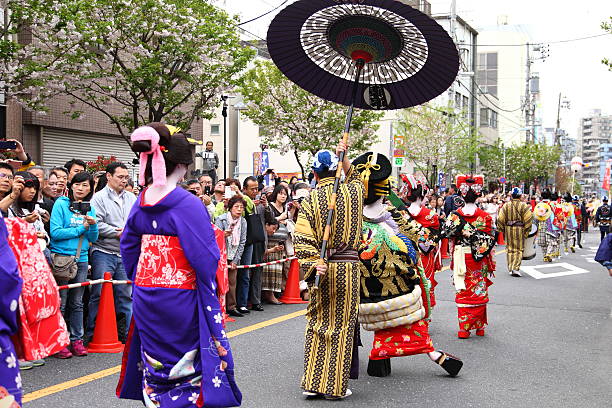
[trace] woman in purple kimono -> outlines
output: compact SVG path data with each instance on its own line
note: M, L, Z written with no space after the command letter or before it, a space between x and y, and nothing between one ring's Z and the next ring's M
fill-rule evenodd
M5 222L0 213L0 332L0 406L11 408L20 408L22 393L21 378L17 361L17 357L10 336L18 330L18 303L22 287L22 283L15 258L7 240L8 234Z
M147 408L218 407L232 407L241 405L241 394L235 382L232 356L227 336L224 330L221 308L216 293L216 271L220 255L207 210L198 198L178 186L192 160L189 143L178 129L159 123L153 123L135 130L132 135L133 149L140 153L140 184L148 186L140 195L130 214L121 238L121 254L127 274L133 282L133 318L123 359L123 366L117 393L120 398L142 400Z

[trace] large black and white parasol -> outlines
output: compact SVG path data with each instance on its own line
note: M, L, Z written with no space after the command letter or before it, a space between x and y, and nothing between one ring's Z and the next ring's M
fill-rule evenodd
M288 78L306 90L325 99L349 106L353 104L352 85L356 78L359 61L363 61L364 65L359 77L354 106L363 109L398 109L419 105L436 97L446 90L456 78L459 66L459 58L456 46L445 30L435 21L419 11L397 0L299 0L282 10L274 19L269 28L267 38L269 52L276 65Z
M443 28L428 16L397 0L298 0L281 11L273 20L268 30L267 39L268 49L273 61L288 78L304 89L324 99L349 106L346 119L343 140L347 143L354 108L377 110L401 109L422 104L438 96L450 86L457 76L459 65L459 58L456 46ZM335 196L338 190L342 166L338 166L321 249L320 263L324 263L335 207ZM314 287L320 282L318 275ZM340 163L345 158L342 153Z

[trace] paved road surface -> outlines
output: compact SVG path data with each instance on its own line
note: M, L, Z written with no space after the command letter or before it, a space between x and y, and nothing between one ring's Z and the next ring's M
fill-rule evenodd
M239 330L231 340L239 385L244 395L243 406L250 408L291 407L320 407L335 404L356 407L382 407L395 408L415 406L450 407L612 407L612 279L602 267L592 261L600 234L593 232L587 234L584 249L562 259L553 266L543 264L541 254L524 265L529 272L522 278L512 278L507 274L504 254L497 254L498 270L489 305L489 328L486 336L457 340L456 308L448 269L438 275L437 306L434 312L430 333L436 346L462 358L466 365L458 378L450 378L425 356L414 356L392 360L392 376L383 379L369 377L365 370L373 335L361 331L365 347L360 348L361 378L350 383L354 395L343 402L307 401L302 397L299 382L301 374L304 319L301 315L302 305L267 306L265 313L252 312L250 316L229 325L229 330ZM118 400L114 395L120 354L60 360L49 358L46 366L22 373L28 408L83 408L140 407L140 403ZM266 327L252 326L266 321Z

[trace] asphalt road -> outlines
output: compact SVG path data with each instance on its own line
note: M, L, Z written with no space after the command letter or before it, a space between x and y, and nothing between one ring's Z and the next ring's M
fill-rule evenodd
M338 404L355 407L407 407L411 406L460 407L612 407L612 280L605 269L592 261L600 234L592 232L584 237L583 249L556 262L563 266L544 266L540 251L534 260L524 263L532 273L521 278L510 277L506 271L505 254L497 255L497 276L490 290L489 325L485 336L461 340L457 338L456 310L449 270L438 274L437 302L429 332L436 347L461 357L465 365L458 378L450 378L424 355L392 359L392 375L383 379L370 377L366 373L367 358L372 342L372 333L361 331L365 347L360 348L361 367L360 380L351 381L352 397L341 402L307 401L302 397L299 383L301 374L304 318L299 316L237 335L231 339L239 385L244 396L242 406L252 408L289 407L316 407ZM83 408L140 407L140 403L119 400L113 395L119 374L106 375L99 379L81 378L120 365L120 355L95 355L67 360L47 359L47 365L22 373L26 396L26 407ZM256 312L229 325L228 330L235 330L304 309L303 305L267 306L266 312Z

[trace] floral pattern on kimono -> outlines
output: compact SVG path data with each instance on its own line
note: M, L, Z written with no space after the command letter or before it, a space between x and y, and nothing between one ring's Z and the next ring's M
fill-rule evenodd
M63 317L60 311L60 299L57 285L50 268L39 245L34 227L23 219L17 218L8 218L4 220L9 232L9 244L17 261L20 274L23 280L23 289L19 299L20 325L15 346L19 357L29 361L45 358L58 352L70 343L68 331Z

